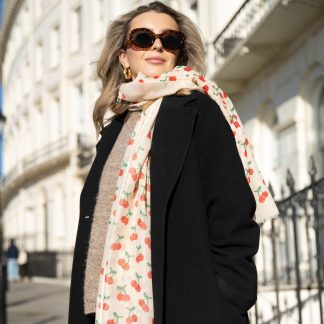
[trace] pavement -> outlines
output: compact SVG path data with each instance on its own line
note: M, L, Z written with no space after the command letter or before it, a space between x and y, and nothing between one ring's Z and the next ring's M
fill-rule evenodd
M13 282L9 283L9 287L7 293L7 324L67 324L68 318L69 288L69 281L63 281L38 278L34 278L29 282Z

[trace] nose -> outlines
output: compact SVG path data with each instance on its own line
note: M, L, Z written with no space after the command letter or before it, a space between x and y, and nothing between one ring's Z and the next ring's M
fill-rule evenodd
M160 39L158 38L156 39L155 40L151 48L151 50L155 50L159 51L163 50L163 46Z

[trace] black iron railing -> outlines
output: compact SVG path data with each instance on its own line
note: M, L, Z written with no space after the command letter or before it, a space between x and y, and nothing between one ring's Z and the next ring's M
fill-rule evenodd
M322 293L323 288L324 232L324 178L316 181L315 179L317 172L313 157L311 157L309 167L310 185L299 191L295 191L295 183L293 175L287 169L287 185L289 189L289 197L277 202L280 213L280 217L271 220L270 228L265 224L261 225L261 238L260 245L265 244L262 240L267 240L268 246L263 248L262 258L269 266L264 268L259 277L259 288L271 287L276 297L276 302L272 305L273 317L269 323L281 323L282 315L292 311L292 309L285 309L279 301L281 292L289 290L295 292L296 300L294 310L298 315L298 323L303 324L302 314L306 301L301 298L302 290L315 289L316 293L314 297L320 320L319 324L324 324ZM264 323L262 313L256 304L255 322L259 324ZM269 241L271 246L269 249Z

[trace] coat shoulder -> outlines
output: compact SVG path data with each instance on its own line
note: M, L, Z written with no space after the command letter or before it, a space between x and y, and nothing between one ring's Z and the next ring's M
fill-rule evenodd
M220 130L221 129L229 131L230 126L229 126L223 113L220 107L217 102L208 95L197 90L194 90L191 95L191 99L189 105L192 109L196 109L198 118L197 121L197 128L202 127L206 130L211 129L216 129Z
M175 94L165 97L166 103L171 105L182 106L188 107L188 109L197 109L198 114L207 115L213 114L217 114L222 115L219 105L208 95L198 90L194 90L188 95L175 95Z

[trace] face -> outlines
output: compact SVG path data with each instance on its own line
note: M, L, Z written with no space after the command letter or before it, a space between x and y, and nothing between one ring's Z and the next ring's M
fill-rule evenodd
M147 50L135 50L131 48L127 48L126 50L121 50L119 57L120 62L124 68L130 67L132 74L132 79L136 78L137 74L140 72L148 76L160 75L162 73L172 70L176 65L176 64L180 50L166 51L163 46L159 38L156 38L151 48ZM179 30L177 23L172 17L166 14L152 11L140 14L131 21L128 33L136 28L145 28L149 29L155 33L159 34L167 30Z

